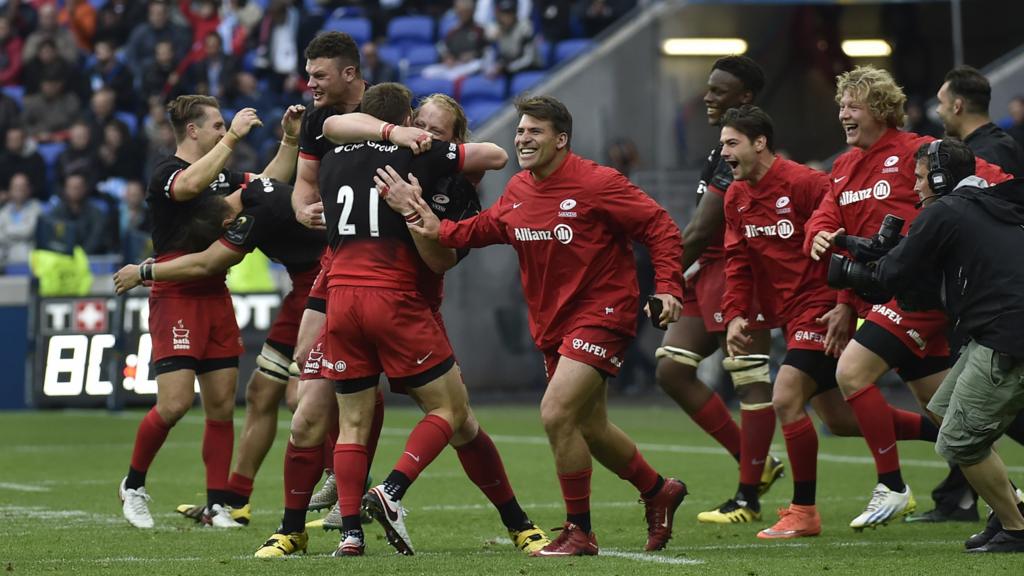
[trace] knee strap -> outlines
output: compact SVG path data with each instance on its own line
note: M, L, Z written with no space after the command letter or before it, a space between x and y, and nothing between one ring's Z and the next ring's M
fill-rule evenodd
M764 354L751 354L732 357L725 357L722 362L723 368L730 373L735 387L739 387L756 383L770 383L770 375L769 356Z
M704 357L691 351L676 347L670 346L663 346L656 349L655 357L658 359L666 357L678 363L696 368Z
M269 379L282 384L286 384L290 376L290 371L289 366L291 363L289 359L272 347L264 344L260 353L256 359L257 369Z

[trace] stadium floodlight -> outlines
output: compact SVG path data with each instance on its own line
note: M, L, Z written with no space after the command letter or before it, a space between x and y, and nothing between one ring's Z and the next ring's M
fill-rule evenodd
M858 39L856 40L844 40L841 45L843 52L850 57L881 57L890 56L892 52L892 48L887 41L880 39Z
M747 51L747 42L740 38L669 38L662 43L662 50L665 55L672 56L718 56L742 54Z

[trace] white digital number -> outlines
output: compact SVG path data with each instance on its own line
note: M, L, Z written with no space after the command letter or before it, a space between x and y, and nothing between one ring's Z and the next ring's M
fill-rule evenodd
M49 346L43 383L43 395L48 396L76 396L82 394L85 362L89 346L88 336L82 335L55 335L49 341ZM64 358L62 353L69 349L72 354L70 358ZM64 374L68 375L66 379L60 378Z
M110 395L113 391L113 383L105 380L100 380L100 373L102 366L104 352L113 347L115 343L115 337L111 334L96 334L91 339L88 364L86 369L85 392L88 395Z
M352 209L354 198L354 191L352 187L346 185L340 187L338 191L337 203L342 205L342 210L338 224L338 233L341 235L356 235L356 226L348 222ZM379 194L376 187L371 187L369 191L369 215L370 237L379 237L380 233L379 226Z

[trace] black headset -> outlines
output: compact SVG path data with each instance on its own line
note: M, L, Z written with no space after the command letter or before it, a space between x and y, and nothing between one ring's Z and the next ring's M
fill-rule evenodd
M928 167L927 179L932 192L937 195L942 195L950 191L955 184L953 177L950 171L941 165L941 155L939 151L942 140L935 140L931 142L927 151Z

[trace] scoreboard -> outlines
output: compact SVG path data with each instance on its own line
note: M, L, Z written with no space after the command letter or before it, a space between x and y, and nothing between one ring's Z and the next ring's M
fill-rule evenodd
M30 351L33 355L28 376L29 395L34 407L104 407L116 389L124 405L150 405L155 401L156 381L151 365L152 342L149 332L148 297L141 291L137 297L37 298L30 319ZM281 303L280 293L232 295L235 313L246 351L240 361L240 382L237 397L244 398L244 384Z

